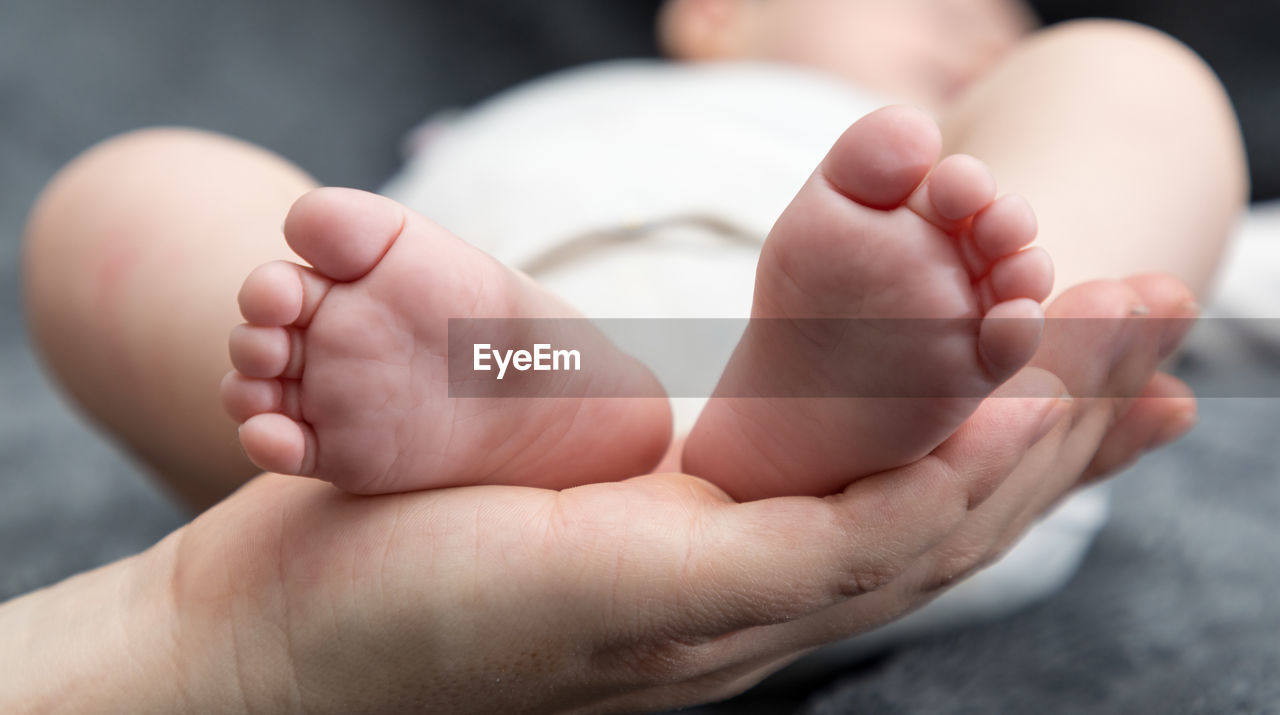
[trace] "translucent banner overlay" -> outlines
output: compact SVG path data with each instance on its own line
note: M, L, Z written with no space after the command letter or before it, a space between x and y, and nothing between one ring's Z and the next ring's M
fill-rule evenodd
M1034 324L1019 325L1014 318L1002 321L907 319L449 319L448 395L459 398L638 397L863 398L982 398L990 392L975 338L979 330L1015 333L1036 329ZM1052 319L1044 322L1041 356L1048 355L1077 397L1132 397L1143 388L1130 376L1181 340L1196 347L1175 371L1202 397L1280 398L1280 319L1169 319L1137 317L1122 319ZM1007 396L1055 397L1007 392Z

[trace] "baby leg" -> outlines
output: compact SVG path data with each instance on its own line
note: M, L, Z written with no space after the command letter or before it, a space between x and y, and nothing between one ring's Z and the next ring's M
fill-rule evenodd
M1035 209L1040 244L1054 257L1058 291L1093 279L1159 272L1175 275L1203 295L1228 233L1248 194L1242 144L1229 101L1209 69L1184 47L1154 31L1120 22L1082 22L1039 33L950 108L943 116L944 154L967 154L985 161L1004 190L1023 195ZM813 442L833 423L827 410L822 420L773 420L756 400L712 401L685 449L687 468L715 481L745 484L787 485L813 471L813 461L825 466L829 477L816 486L831 488L837 472L847 480L855 478L867 454L882 452L887 438L859 446L842 427L831 432L825 448ZM991 216L1013 221L1026 205L1011 200L992 206ZM790 441L796 454L759 456L760 447ZM780 487L746 487L753 496L776 492ZM743 463L728 464L722 455L751 454ZM1022 232L1010 232L1008 249L1019 248ZM919 433L915 423L898 421L904 434ZM775 378L757 375L762 384ZM740 449L727 446L736 439Z
M507 285L490 303L528 304L529 295L554 304L529 282L418 219L408 222L403 242L389 232L378 233L379 219L404 215L391 202L358 192L319 194L294 212L290 240L323 268L315 271L273 260L294 257L281 226L292 205L315 185L302 172L262 150L223 137L190 131L149 130L111 140L81 156L53 180L33 210L28 231L25 276L32 332L52 371L81 406L159 474L190 505L204 509L262 470L248 460L237 441L237 427L218 402L219 383L233 366L231 356L257 379L234 380L226 395L239 420L261 415L244 433L251 456L277 470L300 471L281 461L286 404L265 404L259 398L284 385L284 372L301 369L303 350L286 354L288 364L270 375L260 372L278 357L278 335L325 335L348 348L329 361L323 345L307 344L310 385L301 401L334 405L346 394L319 384L326 381L375 398L337 362L396 337L421 337L412 321L360 324L372 309L399 305L401 317L468 317L467 305L449 301L442 286L475 279L474 286ZM378 409L348 430L322 419L329 448L315 475L334 477L326 467L337 457L350 472L356 462L371 470L388 459L419 481L345 476L349 487L365 490L393 490L486 478L516 465L534 466L540 484L616 479L645 472L662 455L671 426L664 399L617 401L590 399L508 400L512 410L494 410L490 402L475 399L471 425L489 424L488 441L464 438L470 433L426 399L412 402L415 430ZM328 288L341 281L318 313L321 330L305 331L295 315L287 332L282 323L235 331L230 357L226 337L238 323L237 290L259 264L277 269L259 272L240 304L259 319L280 312L282 298L303 276ZM404 467L399 454L379 454L376 440L363 439L382 425L388 438L404 439L428 453L437 445L466 445L495 464L471 466L464 454L443 471L421 461ZM543 422L522 408L549 403L555 415ZM361 263L361 249L374 249L378 271ZM421 396L407 384L392 391L408 400ZM595 435L594 450L576 436ZM433 292L444 299L417 304ZM363 229L343 236L342 227ZM383 294L365 296L364 286Z
M34 342L50 371L76 403L166 481L178 496L197 509L208 507L260 471L244 455L236 441L236 426L217 403L218 382L230 367L225 336L239 320L235 298L240 281L257 264L292 255L280 234L280 223L292 201L315 185L312 179L280 157L244 143L204 132L152 128L113 138L85 152L52 179L32 210L25 236L24 280L28 322Z
M1202 296L1208 288L1224 243L1248 196L1244 150L1238 124L1226 94L1211 71L1198 57L1174 40L1146 27L1111 21L1081 21L1038 32L942 114L945 151L973 154L989 164L1004 190L1021 194L1034 206L1039 223L1038 244L1052 253L1057 271L1056 292L1090 280L1156 272L1177 276Z

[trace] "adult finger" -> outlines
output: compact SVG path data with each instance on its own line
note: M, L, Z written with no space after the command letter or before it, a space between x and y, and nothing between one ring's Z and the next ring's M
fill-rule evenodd
M1024 453L1067 415L1068 403L1054 396L1065 393L1060 380L1045 371L1027 368L984 404L956 434L928 457L910 465L858 480L839 495L825 498L776 498L741 504L725 504L705 515L701 536L682 565L687 592L684 628L687 635L712 638L746 628L790 621L883 588L894 581L918 557L949 536L1022 460ZM1000 394L1032 395L1036 397L1004 397Z
M1140 394L1138 398L1106 435L1094 458L1083 474L1082 482L1094 481L1120 471L1134 462L1146 452L1175 441L1189 431L1196 422L1197 406L1193 391L1180 380L1166 373L1157 373Z
M1168 437L1159 432L1182 427L1178 424L1166 429L1161 418L1171 399L1184 408L1191 395L1176 378L1156 378L1157 363L1171 352L1190 326L1196 311L1188 287L1169 276L1145 275L1118 281L1099 282L1066 292L1049 310L1065 319L1046 326L1047 350L1037 357L1041 364L1061 375L1080 394L1087 395L1073 406L1073 427L1058 451L1053 480L1023 471L1011 478L987 514L954 538L959 552L987 547L993 553L1002 553L1012 546L1030 526L1084 480L1096 465L1099 475L1118 466L1124 458L1149 446L1152 439ZM1081 360L1079 352L1059 340L1068 332L1076 341L1093 342L1101 359ZM1115 317L1128 302L1127 317ZM1080 362L1094 362L1094 366L1079 367Z

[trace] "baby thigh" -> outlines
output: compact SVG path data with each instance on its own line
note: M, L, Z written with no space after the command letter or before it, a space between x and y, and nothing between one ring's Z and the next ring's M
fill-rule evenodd
M1189 49L1159 31L1126 22L1092 20L1060 24L1033 35L945 110L941 120L948 152L971 153L990 164L1002 191L1024 194L1034 209L1041 227L1038 242L1052 254L1058 271L1057 292L1089 280L1152 272L1171 273L1202 294L1208 285L1232 227L1248 196L1248 182L1241 134L1230 101L1211 69Z
M81 154L51 180L32 209L25 236L24 276L27 317L32 337L50 372L72 399L91 417L168 482L177 494L197 509L212 504L258 472L240 452L233 422L223 413L218 400L218 382L230 368L226 344L228 331L240 321L235 298L243 278L259 263L292 256L281 235L280 225L292 201L315 185L307 175L271 153L222 136L189 130L148 128L110 139Z

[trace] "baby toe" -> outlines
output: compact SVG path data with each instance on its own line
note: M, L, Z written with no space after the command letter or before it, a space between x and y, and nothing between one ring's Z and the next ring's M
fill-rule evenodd
M294 203L286 219L284 229L286 240L293 250L322 274L336 281L354 281L368 273L382 258L400 234L406 219L405 211L399 204L382 196L352 189L322 188L309 192Z
M311 473L314 460L314 434L309 426L278 413L264 413L251 417L240 427L239 437L246 454L253 463L263 470L283 474L306 475Z
M239 292L238 299L241 312L247 322L255 325L270 326L281 326L293 323L301 313L304 297L303 285L297 274L298 267L285 261L274 261L257 267L246 279Z
M294 334L286 328L240 325L232 329L229 339L229 350L233 366L248 378L274 378L299 372L301 357L301 341L296 339Z
M1034 212L1027 200L1016 194L1009 194L999 198L975 215L972 227L973 242L980 252L992 261L1011 254L1032 242L1037 234L1038 227Z
M280 326L293 325L301 327L309 323L320 303L332 286L333 281L308 268L284 261L274 261L257 267L244 282L239 293L238 300L241 312L248 323L260 326Z
M1044 314L1039 302L1023 298L998 303L987 312L979 329L978 350L988 373L995 381L1002 381L1011 376L1029 362L1038 349L1044 325Z
M266 380L249 378L237 371L231 371L223 379L220 386L220 393L224 409L237 423L243 423L255 415L271 412L279 412L283 410L284 392L282 383L278 380Z
M1054 268L1052 260L1048 252L1041 247L1033 247L1005 257L994 264L986 280L990 282L992 296L997 303L1020 298L1027 298L1039 302L1046 300L1052 290L1054 278Z
M820 170L841 193L866 206L879 209L890 209L901 205L922 182L939 155L941 144L941 134L936 123L921 111L909 107L891 106L873 112L852 125L838 140L822 163Z
M990 204L995 198L996 186L994 177L985 163L969 155L952 155L942 160L930 175L927 184L928 195L933 208L940 217L948 221L958 221L973 215Z

